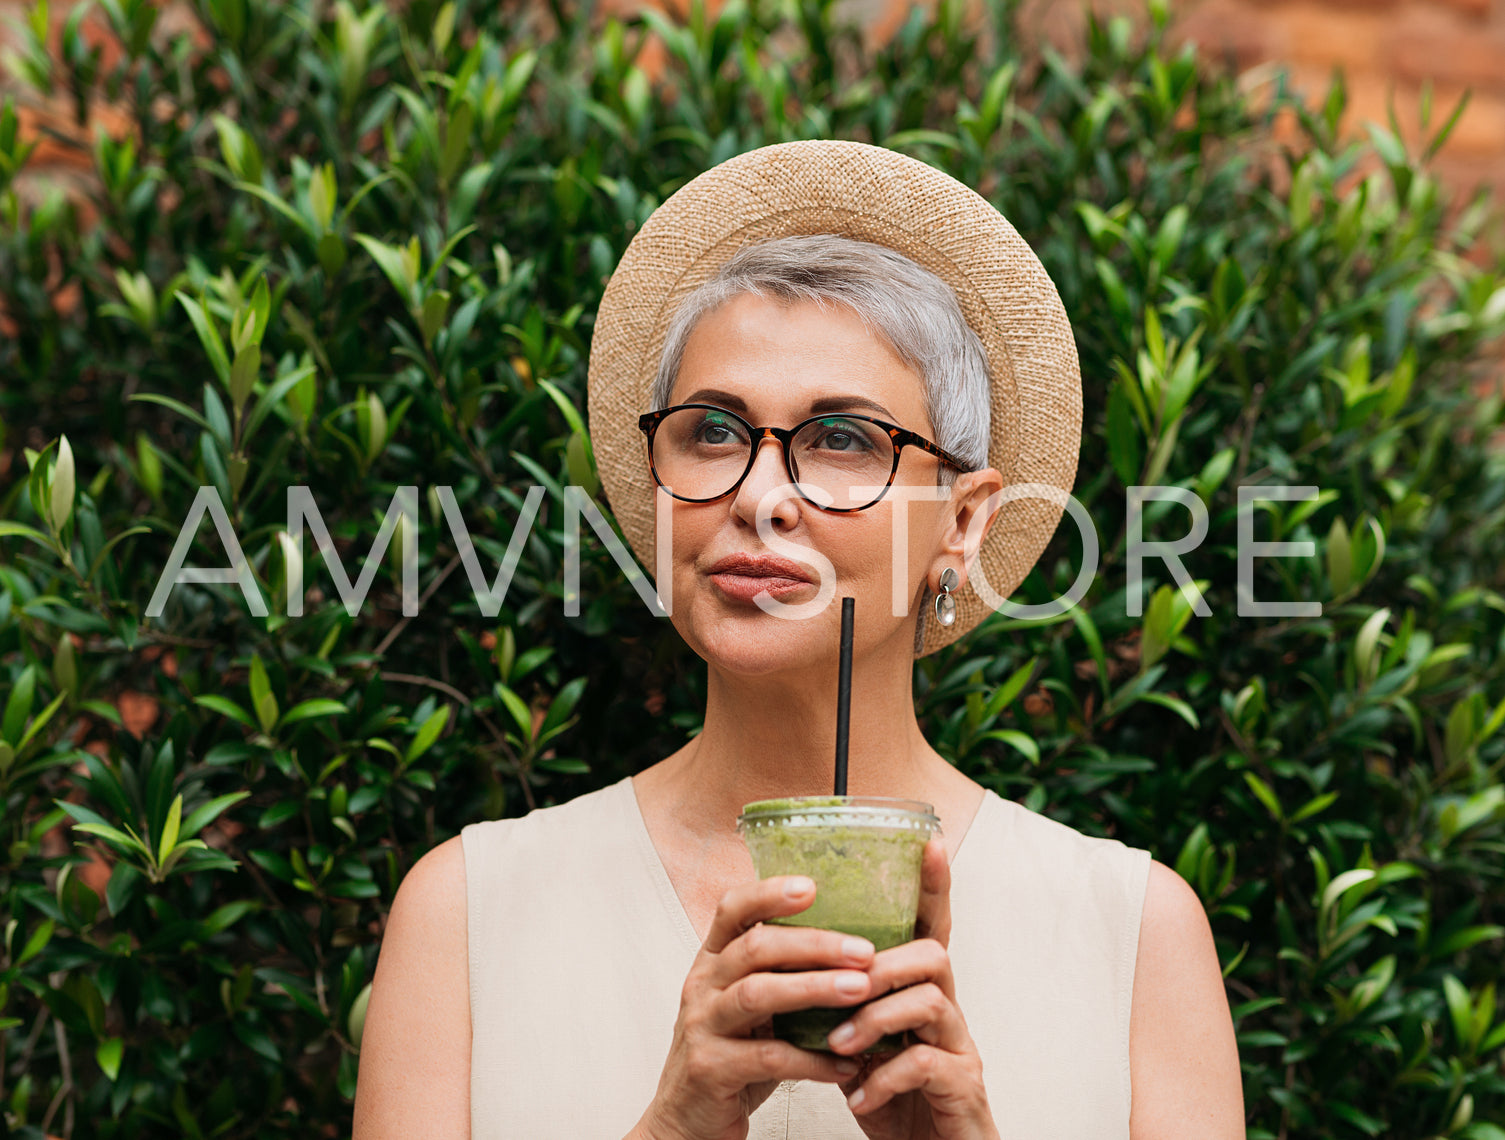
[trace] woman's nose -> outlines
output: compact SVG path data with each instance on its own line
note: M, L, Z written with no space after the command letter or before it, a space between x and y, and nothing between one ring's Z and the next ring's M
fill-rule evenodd
M760 503L766 515L777 528L786 529L797 521L799 510L799 495L790 482L782 448L778 440L766 437L758 441L752 466L733 498L732 510L749 525L754 527Z

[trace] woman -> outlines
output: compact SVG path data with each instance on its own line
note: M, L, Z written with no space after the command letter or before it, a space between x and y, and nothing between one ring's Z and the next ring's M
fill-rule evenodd
M598 462L614 512L642 561L653 566L657 523L671 542L657 578L677 629L709 666L704 730L672 756L619 784L519 819L475 824L421 859L402 883L385 933L362 1042L355 1140L397 1135L721 1140L726 1137L1221 1140L1244 1135L1239 1061L1216 953L1199 899L1172 870L1117 841L1088 837L988 792L950 766L922 737L911 702L912 657L948 644L1018 584L1050 536L1075 473L1081 391L1071 331L1049 278L1006 221L968 189L915 160L856 143L808 142L763 148L724 163L676 192L635 238L607 289L593 338L590 412ZM810 906L813 884L794 876L758 881L733 821L750 800L830 790L838 614L831 588L856 599L849 792L931 802L944 829L926 848L917 939L884 951L834 932L764 924ZM819 1055L770 1038L772 1012L865 1003ZM917 1042L897 1054L862 1054L882 1034L906 1029ZM1033 499L1000 494L1026 483Z

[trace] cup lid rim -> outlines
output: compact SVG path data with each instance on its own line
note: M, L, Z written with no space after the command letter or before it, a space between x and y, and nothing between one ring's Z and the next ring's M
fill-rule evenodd
M737 823L760 821L781 817L801 816L864 815L877 811L918 818L940 825L931 803L901 797L820 795L800 797L779 797L745 803ZM809 804L798 804L798 800L810 800Z

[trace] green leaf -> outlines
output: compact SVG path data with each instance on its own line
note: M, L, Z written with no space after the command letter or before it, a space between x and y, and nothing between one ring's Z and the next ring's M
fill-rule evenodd
M1174 712L1195 729L1200 728L1200 722L1196 713L1188 703L1172 695L1153 691L1142 693L1141 700L1162 706Z
M1199 872L1204 860L1211 848L1210 836L1205 822L1200 822L1184 843L1175 863L1174 868L1179 876L1189 884L1196 885L1200 877Z
M221 154L233 178L251 183L259 183L262 173L262 157L254 140L231 119L225 115L216 113L211 118L219 138Z
M218 906L211 914L201 921L200 926L207 937L223 932L247 914L260 909L260 903L246 900L239 900Z
M1457 1042L1461 1048L1467 1048L1472 1026L1472 1004L1470 991L1455 975L1448 974L1443 977L1444 994Z
M420 331L426 345L431 345L443 327L451 300L451 294L444 290L435 290L425 298L419 318Z
M51 939L55 928L54 919L46 918L32 933L15 960L15 965L19 966L24 964L41 953Z
M242 436L242 446L248 443L268 414L287 396L306 380L310 380L318 373L314 364L305 364L279 376L262 394L246 421ZM308 417L299 417L295 398L289 398L289 409L295 419Z
M358 423L363 449L365 462L369 464L375 461L381 454L387 442L388 434L388 419L385 407L375 392L366 395L365 400L357 402Z
M362 1039L364 1023L372 989L372 985L368 983L360 991L352 1003L347 1018L347 1032L350 1043L358 1050Z
M444 141L439 167L441 181L448 185L470 152L471 134L473 123L473 112L469 102L460 102L454 109L446 126Z
M135 889L144 878L136 867L129 863L123 862L115 864L106 891L106 905L112 917L120 915L128 904Z
M431 34L431 39L437 53L443 54L448 46L455 26L455 5L454 0L448 0L442 6L435 18Z
M1187 224L1189 212L1185 204L1179 203L1168 211L1156 235L1153 252L1153 262L1163 272L1180 248Z
M566 469L571 483L582 488L588 497L595 498L600 488L599 479L591 458L588 439L582 432L572 432L566 447Z
M1247 771L1243 774L1246 783L1269 812L1278 823L1284 819L1284 814L1278 799L1273 790L1256 774Z
M251 394L259 374L261 363L260 348L255 344L249 344L236 353L231 369L229 388L233 409L238 413L243 409Z
M1124 381L1120 380L1110 389L1107 411L1107 433L1110 461L1121 484L1128 486L1136 484L1143 464L1143 444L1133 405L1124 388Z
M65 434L59 437L58 450L51 477L48 513L49 520L55 532L61 532L72 513L76 488L76 474L73 452Z
M123 1054L123 1040L118 1037L111 1037L100 1042L96 1049L95 1057L100 1069L112 1083L118 1078L120 1066Z
M982 718L984 723L999 715L1012 704L1033 676L1040 658L1036 655L1015 670L1009 677L993 694L985 705Z
M170 805L167 817L164 823L158 845L157 858L159 865L166 864L169 855L177 844L181 825L183 800L182 794L178 793Z
M1381 608L1369 616L1362 625L1355 639L1354 659L1361 679L1367 683L1373 679L1378 670L1378 638L1391 613L1390 608Z
M451 709L450 705L441 705L425 719L403 756L404 765L411 763L423 755L439 737L448 721Z
M316 234L313 226L307 218L300 214L276 194L262 186L243 180L238 180L233 184L237 189L260 199L290 221L311 241L316 240Z
M22 735L21 739L15 748L18 753L24 750L31 741L42 730L65 701L67 697L66 693L59 693L31 722Z
M1024 755L1032 765L1038 765L1040 761L1039 748L1034 739L1021 731L1008 729L990 731L981 735L980 740L996 740L1009 745Z
M1332 1112L1369 1136L1379 1136L1389 1127L1385 1121L1369 1116L1354 1106L1340 1101L1332 1101L1329 1105Z
M1298 822L1317 814L1324 810L1338 799L1339 793L1335 792L1328 792L1315 797L1291 815L1291 822Z
M316 229L324 236L331 236L326 233L331 225L337 203L338 182L334 164L326 161L315 168L310 176L308 187L309 206Z
M1328 915L1345 894L1376 879L1377 872L1371 868L1356 868L1344 872L1335 877L1323 890L1319 904L1319 922L1326 922Z
M252 654L249 675L249 689L257 719L263 732L270 734L278 721L278 706L275 697L271 692L269 679L264 666L258 654Z
M533 739L533 720L531 711L527 704L503 683L497 682L494 686L495 691L506 707L520 731L522 740L527 742Z
M232 701L221 696L211 694L196 696L194 702L239 722L250 728L257 728L256 723L246 711Z
M284 715L279 723L284 726L304 720L334 716L342 716L348 711L345 705L339 701L326 698L308 700L297 704Z
M327 277L335 277L348 261L348 254L345 242L337 233L330 232L322 235L316 243L316 255L321 267Z
M887 149L901 150L907 147L921 145L928 145L959 152L964 149L958 138L940 131L931 129L912 129L891 134L879 144Z
M128 401L138 401L152 403L167 407L188 419L207 432L212 433L213 429L207 419L197 411L182 403L172 398L151 393L137 393L128 397Z
M228 388L230 384L230 363L224 343L211 318L197 301L179 290L174 295L186 310L219 380Z
M22 537L50 549L54 548L53 540L43 533L25 525L8 521L0 520L0 537Z
M1192 603L1187 597L1187 591L1179 586L1161 585L1151 598L1142 624L1140 646L1140 670L1147 670L1162 659L1176 641L1188 622L1192 613ZM1198 588L1192 593L1200 597L1201 584L1193 583Z
M558 728L568 720L575 709L587 685L587 678L579 677L573 679L563 686L550 703L540 729L540 734L549 733Z
M1106 657L1096 624L1083 606L1072 606L1069 612L1073 621L1082 635L1096 668L1100 688L1105 696L1109 693L1109 680Z
M413 290L416 283L416 273L409 274L409 263L404 250L365 234L356 234L355 239L369 254L403 299L411 306L413 299Z
M218 796L194 809L183 822L180 831L180 838L185 839L191 838L230 807L252 795L249 791L243 790Z
M19 748L20 740L32 710L37 673L36 666L28 665L21 673L12 689L6 704L3 716L0 720L0 738Z
M1348 528L1342 516L1334 517L1326 542L1326 561L1329 583L1334 596L1339 597L1346 593L1353 581L1352 544Z
M582 435L585 439L593 464L594 460L593 453L589 451L589 435L583 419L571 400L555 385L546 379L539 379L538 384L547 393L563 415L572 432Z

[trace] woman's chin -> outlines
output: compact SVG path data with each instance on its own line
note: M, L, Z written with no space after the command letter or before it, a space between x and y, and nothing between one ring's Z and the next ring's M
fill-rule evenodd
M783 618L765 613L753 606L722 607L696 607L688 621L682 624L677 609L674 621L685 641L710 665L730 673L750 677L760 677L785 672L797 672L828 659L836 650L834 629L829 620L823 622L821 614L801 619Z

